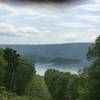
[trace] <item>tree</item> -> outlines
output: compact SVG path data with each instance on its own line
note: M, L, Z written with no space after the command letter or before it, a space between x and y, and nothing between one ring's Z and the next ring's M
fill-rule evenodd
M0 49L0 86L4 85L3 84L3 81L5 73L6 62L3 57L4 54L3 49Z
M71 73L65 73L50 69L46 71L48 72L45 73L45 80L49 90L52 96L53 100L66 100L67 98L66 94L68 82L69 82L70 74Z
M89 50L87 56L89 60L94 59L93 66L92 64L91 68L89 68L88 72L88 76L90 80L93 80L94 84L92 86L90 90L90 96L91 94L90 99L92 100L96 100L94 99L99 100L100 100L100 84L99 86L100 82L100 36L98 36L94 44L93 43Z
M12 79L13 73L16 69L18 65L20 60L20 56L17 52L17 51L10 48L6 48L5 50L4 48L4 58L7 63L7 65L5 69L5 74L4 83L6 88L7 86L7 89L11 89L12 85Z
M20 54L18 54L16 50L10 48L6 48L5 50L4 48L4 52L3 57L4 59L7 63L5 69L4 80L3 78L4 82L3 80L4 85L7 89L8 90L12 91L19 95L25 94L24 93L24 91L30 81L32 76L34 75L35 71L34 64L33 64L29 61L21 57Z
M84 87L84 82L85 84L84 80L85 82L84 78L79 76L79 75L74 74L72 75L71 76L69 82L67 86L67 91L66 92L67 94L66 95L68 99L66 100L77 100L79 96L79 89L80 91L81 87Z
M13 90L14 91L19 95L25 94L24 93L25 89L27 88L28 84L31 80L32 76L33 77L35 73L34 64L33 64L29 61L25 59L21 58L19 64L13 74L12 80L12 84Z
M100 100L100 35L99 38L98 36L95 42L96 43L93 43L91 47L90 46L87 54L87 59L93 63L88 67L84 68L81 74L82 75L84 75L82 76L86 79L85 83L86 82L84 87L80 89L82 90L80 93L81 96L79 97L82 98L78 100L85 100L83 99L90 100Z
M95 65L95 66L100 65L100 36L98 36L95 42L96 43L93 43L91 47L90 46L87 54L87 58L88 60L92 60Z

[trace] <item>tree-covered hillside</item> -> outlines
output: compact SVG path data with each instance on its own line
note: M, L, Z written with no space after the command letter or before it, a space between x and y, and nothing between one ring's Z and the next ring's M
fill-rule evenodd
M36 75L35 72L34 64L33 64L29 61L22 57L21 56L16 50L10 48L6 48L4 49L0 49L0 100L51 100L51 97L48 90L43 78L43 77Z

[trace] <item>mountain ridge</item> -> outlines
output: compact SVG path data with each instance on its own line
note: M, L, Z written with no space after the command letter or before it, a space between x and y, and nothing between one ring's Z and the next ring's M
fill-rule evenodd
M4 48L9 47L15 49L25 57L30 58L28 59L32 60L33 63L41 62L45 63L46 62L51 62L51 60L53 64L54 63L59 62L59 60L57 61L58 58L61 58L62 62L65 62L65 58L67 63L68 61L72 63L70 60L72 59L73 61L78 60L82 61L85 60L86 60L86 54L90 45L92 44L90 43L65 43L63 44L47 44L39 45L41 44L37 45L0 45L1 48ZM54 60L55 59L57 60Z

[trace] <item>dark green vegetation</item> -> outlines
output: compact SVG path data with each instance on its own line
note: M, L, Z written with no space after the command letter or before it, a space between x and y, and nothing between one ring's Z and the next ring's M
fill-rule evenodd
M85 79L82 77L77 76L79 75L70 75L72 74L65 72L67 73L57 71L55 70L50 70L52 69L48 70L45 74L45 80L49 90L52 96L53 100L78 100L79 96L79 92L81 87L83 87L85 83Z
M36 76L34 65L29 61L24 58L19 54L18 54L16 50L10 48L0 49L0 100L100 100L100 35L96 40L96 42L91 45L89 49L87 54L87 58L91 63L92 64L79 71L79 74L72 74L68 72L60 72L56 70L51 69L47 70L44 77L37 75Z
M31 100L52 100L51 97L51 96L48 90L44 80L42 76L36 75L35 74L33 81L32 79L28 86L25 92L25 94L31 97L32 98L36 98Z
M87 67L83 68L85 69L80 70L78 75L71 74L69 73L65 73L54 70L48 70L45 74L45 80L49 90L52 96L53 100L100 100L100 36L95 40L97 41L93 44L92 45L89 49L87 54L87 58L90 62L91 60L91 65Z
M33 64L29 61L22 57L20 56L22 55L18 54L16 50L10 48L6 48L4 49L0 49L0 100L51 100L51 97L44 81L43 77L41 77L35 74L34 64Z

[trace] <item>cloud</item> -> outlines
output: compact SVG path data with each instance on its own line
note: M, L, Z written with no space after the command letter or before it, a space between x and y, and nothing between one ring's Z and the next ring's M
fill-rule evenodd
M98 37L100 33L99 34L100 30L93 28L95 29L90 29L79 32L75 32L63 33L62 36L60 36L63 42L65 43L68 42L66 43L80 42L94 42L96 38L97 37Z
M59 26L64 27L79 27L81 23L75 22L66 22L62 21L56 24Z
M80 22L66 22L62 21L56 24L58 25L56 26L68 28L73 28L71 29L76 28L92 28L93 26L92 25L88 25L84 23Z
M13 25L5 23L0 23L0 35L3 34L1 35L5 34L6 34L6 35L10 33L11 35L12 31L14 34L16 31L15 27Z
M95 0L96 3L100 3L100 1L99 0Z
M58 43L66 43L81 42L93 42L99 34L100 29L99 31L99 29L95 29L95 28L82 31L78 32L71 32L53 33L49 30L43 29L40 30L33 27L24 27L22 28L16 27L12 25L2 23L1 25L0 23L0 28L2 32L1 34L0 32L0 41L1 39L0 43L3 44L1 43L12 44L34 44L32 43L37 44L45 44L49 43L47 44Z
M40 30L34 27L29 26L27 27L21 27L15 26L11 24L5 23L0 23L0 35L5 36L3 35L10 36L32 36L37 35L43 33L47 33L51 31L48 30Z
M100 4L96 4L98 3L94 4L87 4L80 6L79 7L84 10L89 11L100 11Z
M96 23L99 23L100 17L100 16L96 15L82 15L84 16L80 16L80 19L84 21L88 21Z
M80 34L79 38L80 36L81 41L85 42L84 41L90 42L94 42L97 36L98 37L100 35L99 31L100 33L100 30L94 28L92 29L85 30L82 34Z
M50 5L53 5L53 4L58 5L59 4L59 5L66 4L68 6L70 3L71 5L76 5L81 3L82 4L82 3L85 3L87 0L0 0L0 2L3 2L4 3L18 4L18 5L30 5L30 4L33 5L35 3L36 4L38 3L38 4L41 4L42 3L42 4L50 4ZM88 0L88 1L90 1Z
M47 44L56 43L62 43L81 42L93 42L95 39L99 34L100 19L99 4L95 2L94 4L92 3L85 4L76 6L70 9L66 8L68 7L62 7L61 9L57 9L60 7L45 5L40 5L32 7L24 6L11 6L8 4L4 4L0 3L0 43L3 44L1 43L12 44L10 43L17 44L39 44L43 43Z

